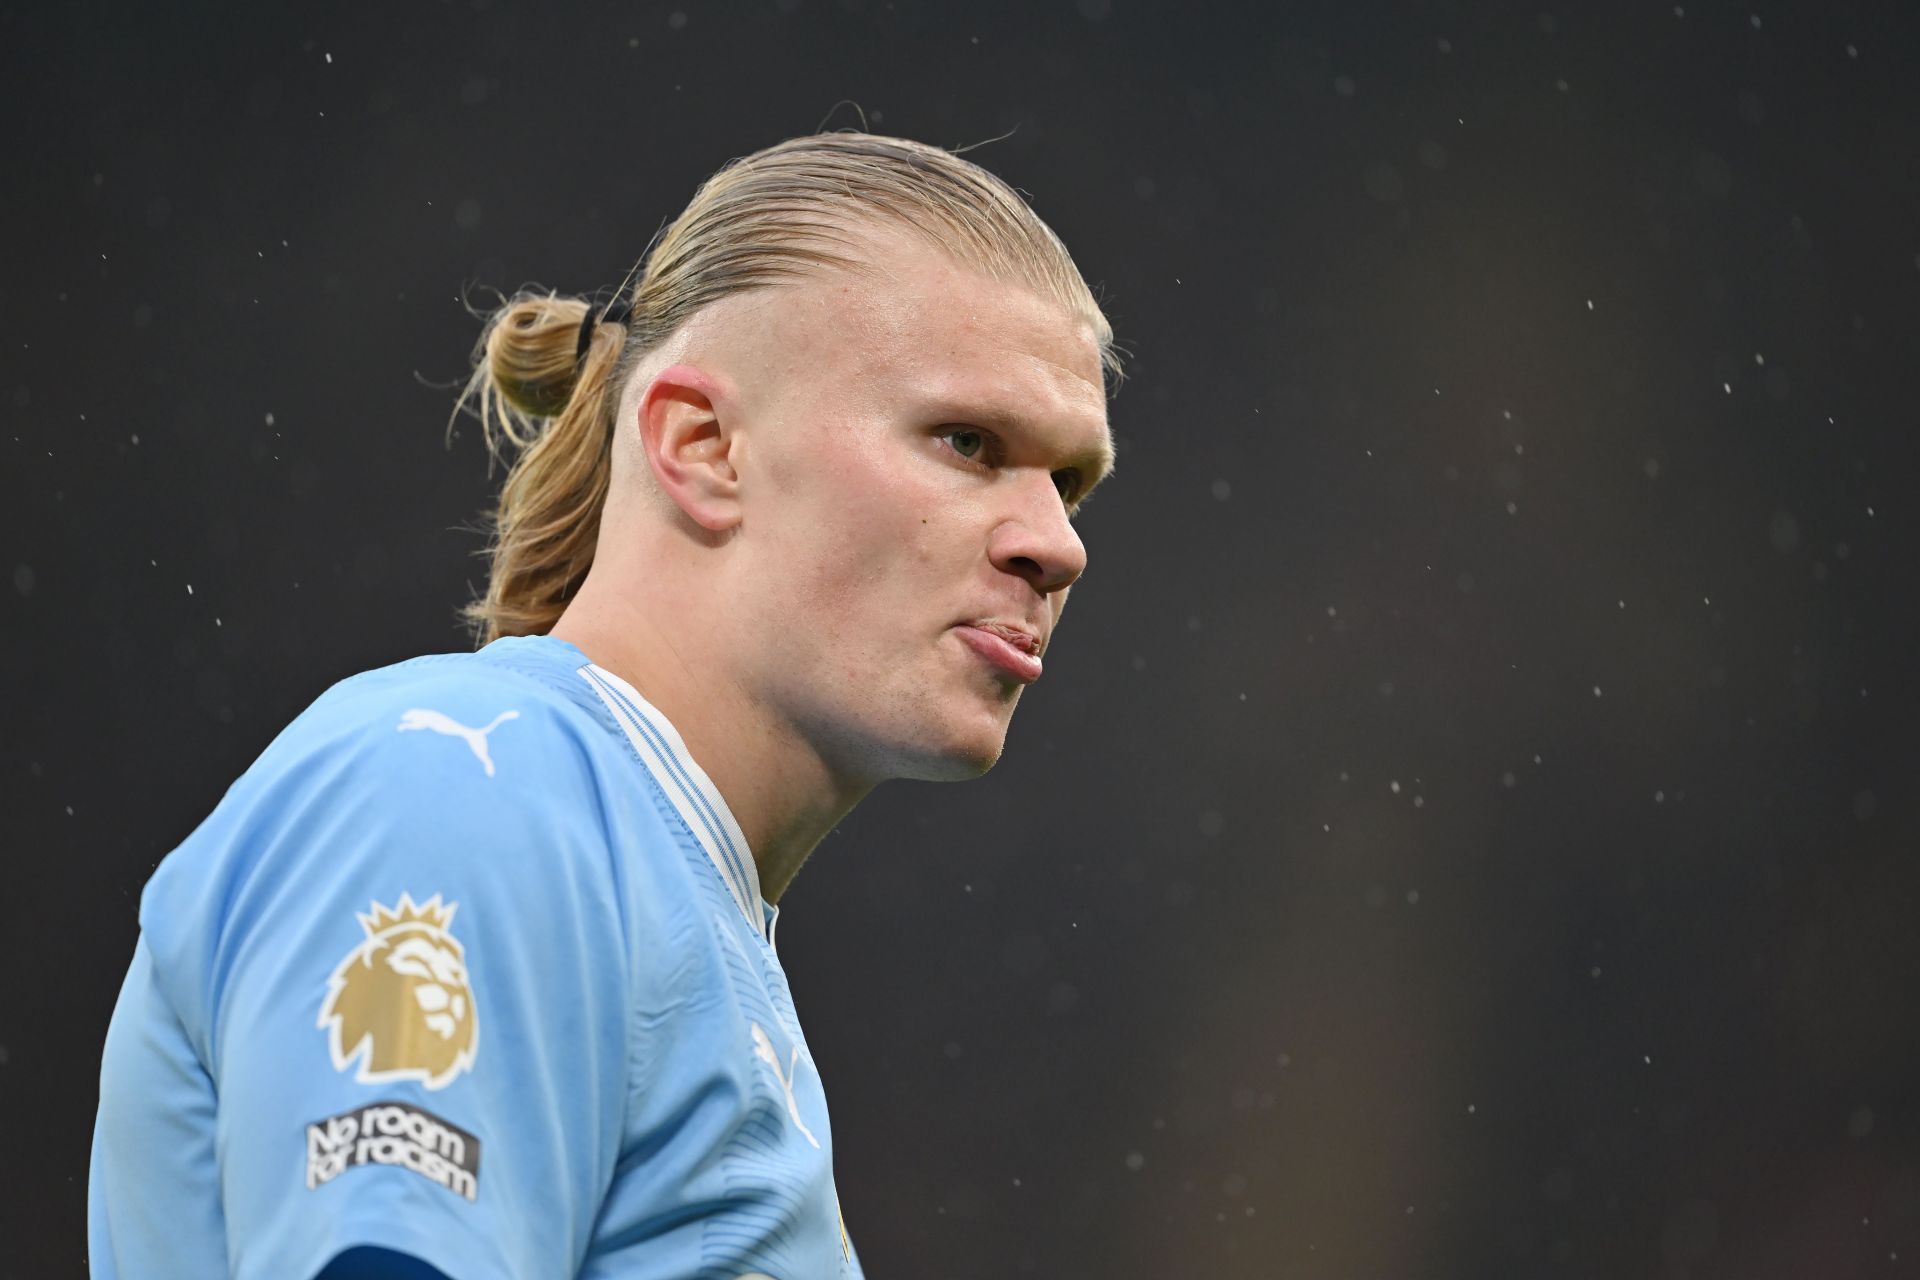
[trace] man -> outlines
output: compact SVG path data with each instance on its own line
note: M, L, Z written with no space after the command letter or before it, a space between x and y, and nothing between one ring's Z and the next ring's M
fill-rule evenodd
M107 1040L89 1198L95 1276L785 1277L858 1276L833 1186L826 1102L773 947L776 904L813 846L884 779L969 779L994 764L1020 691L1033 680L1086 553L1069 517L1111 467L1103 375L1116 371L1107 324L1058 240L1005 184L947 152L898 139L832 133L786 142L723 168L654 247L630 302L599 315L580 300L525 295L492 317L472 387L491 435L523 446L501 494L488 596L471 609L489 643L476 653L421 658L342 681L293 722L154 876L141 899L141 937Z

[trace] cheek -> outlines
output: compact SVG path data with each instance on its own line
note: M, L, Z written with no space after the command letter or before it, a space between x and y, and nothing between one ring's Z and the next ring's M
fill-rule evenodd
M790 525L796 535L783 554L796 578L827 603L862 613L900 593L924 593L941 560L943 548L953 549L955 531L951 524L951 505L909 467L881 468L862 459L847 459L820 476L817 486L805 496Z
M793 677L841 688L846 678L864 685L924 679L921 662L933 653L928 644L970 603L969 570L985 550L977 536L970 557L967 529L980 516L952 476L892 441L881 439L815 456L806 471L790 470L767 533L767 544L754 573L754 633L769 638L768 667Z

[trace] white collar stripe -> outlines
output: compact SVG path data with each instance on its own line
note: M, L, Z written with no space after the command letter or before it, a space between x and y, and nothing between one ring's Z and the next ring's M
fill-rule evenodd
M609 691L628 711L634 725L649 741L684 796L696 810L700 823L726 854L730 879L744 883L745 876L740 857L713 805L694 781L688 776L678 753L662 736L659 731L633 703L616 688Z
M630 699L605 670L590 665L581 671L612 706L639 753L656 774L672 784L667 793L695 833L716 866L744 914L759 929L750 905L756 895L748 892L747 877L742 872L739 857L714 807L685 769L680 755L635 702L655 711L634 693Z
M766 933L756 867L744 852L746 841L723 798L686 750L683 739L663 715L621 678L590 663L577 669L612 712L645 766L663 783L663 790L695 835L738 906L756 932Z

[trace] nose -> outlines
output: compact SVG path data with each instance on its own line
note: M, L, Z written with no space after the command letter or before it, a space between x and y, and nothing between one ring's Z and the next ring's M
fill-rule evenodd
M996 568L1027 580L1041 595L1050 595L1071 586L1084 571L1088 559L1085 547L1067 516L1066 509L1051 479L1043 475L1019 486L1017 505L1005 514L989 538L989 558Z

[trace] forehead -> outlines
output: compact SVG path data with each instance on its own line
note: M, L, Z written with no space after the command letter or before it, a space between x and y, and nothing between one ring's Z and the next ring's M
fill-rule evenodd
M1091 326L1058 303L1020 285L997 281L907 233L873 233L863 244L864 272L829 270L782 291L774 309L790 312L781 328L789 344L797 337L806 348L788 368L820 386L899 407L901 402L1027 420L1074 435L1073 446L1094 449L1107 443L1106 406L1099 349Z

